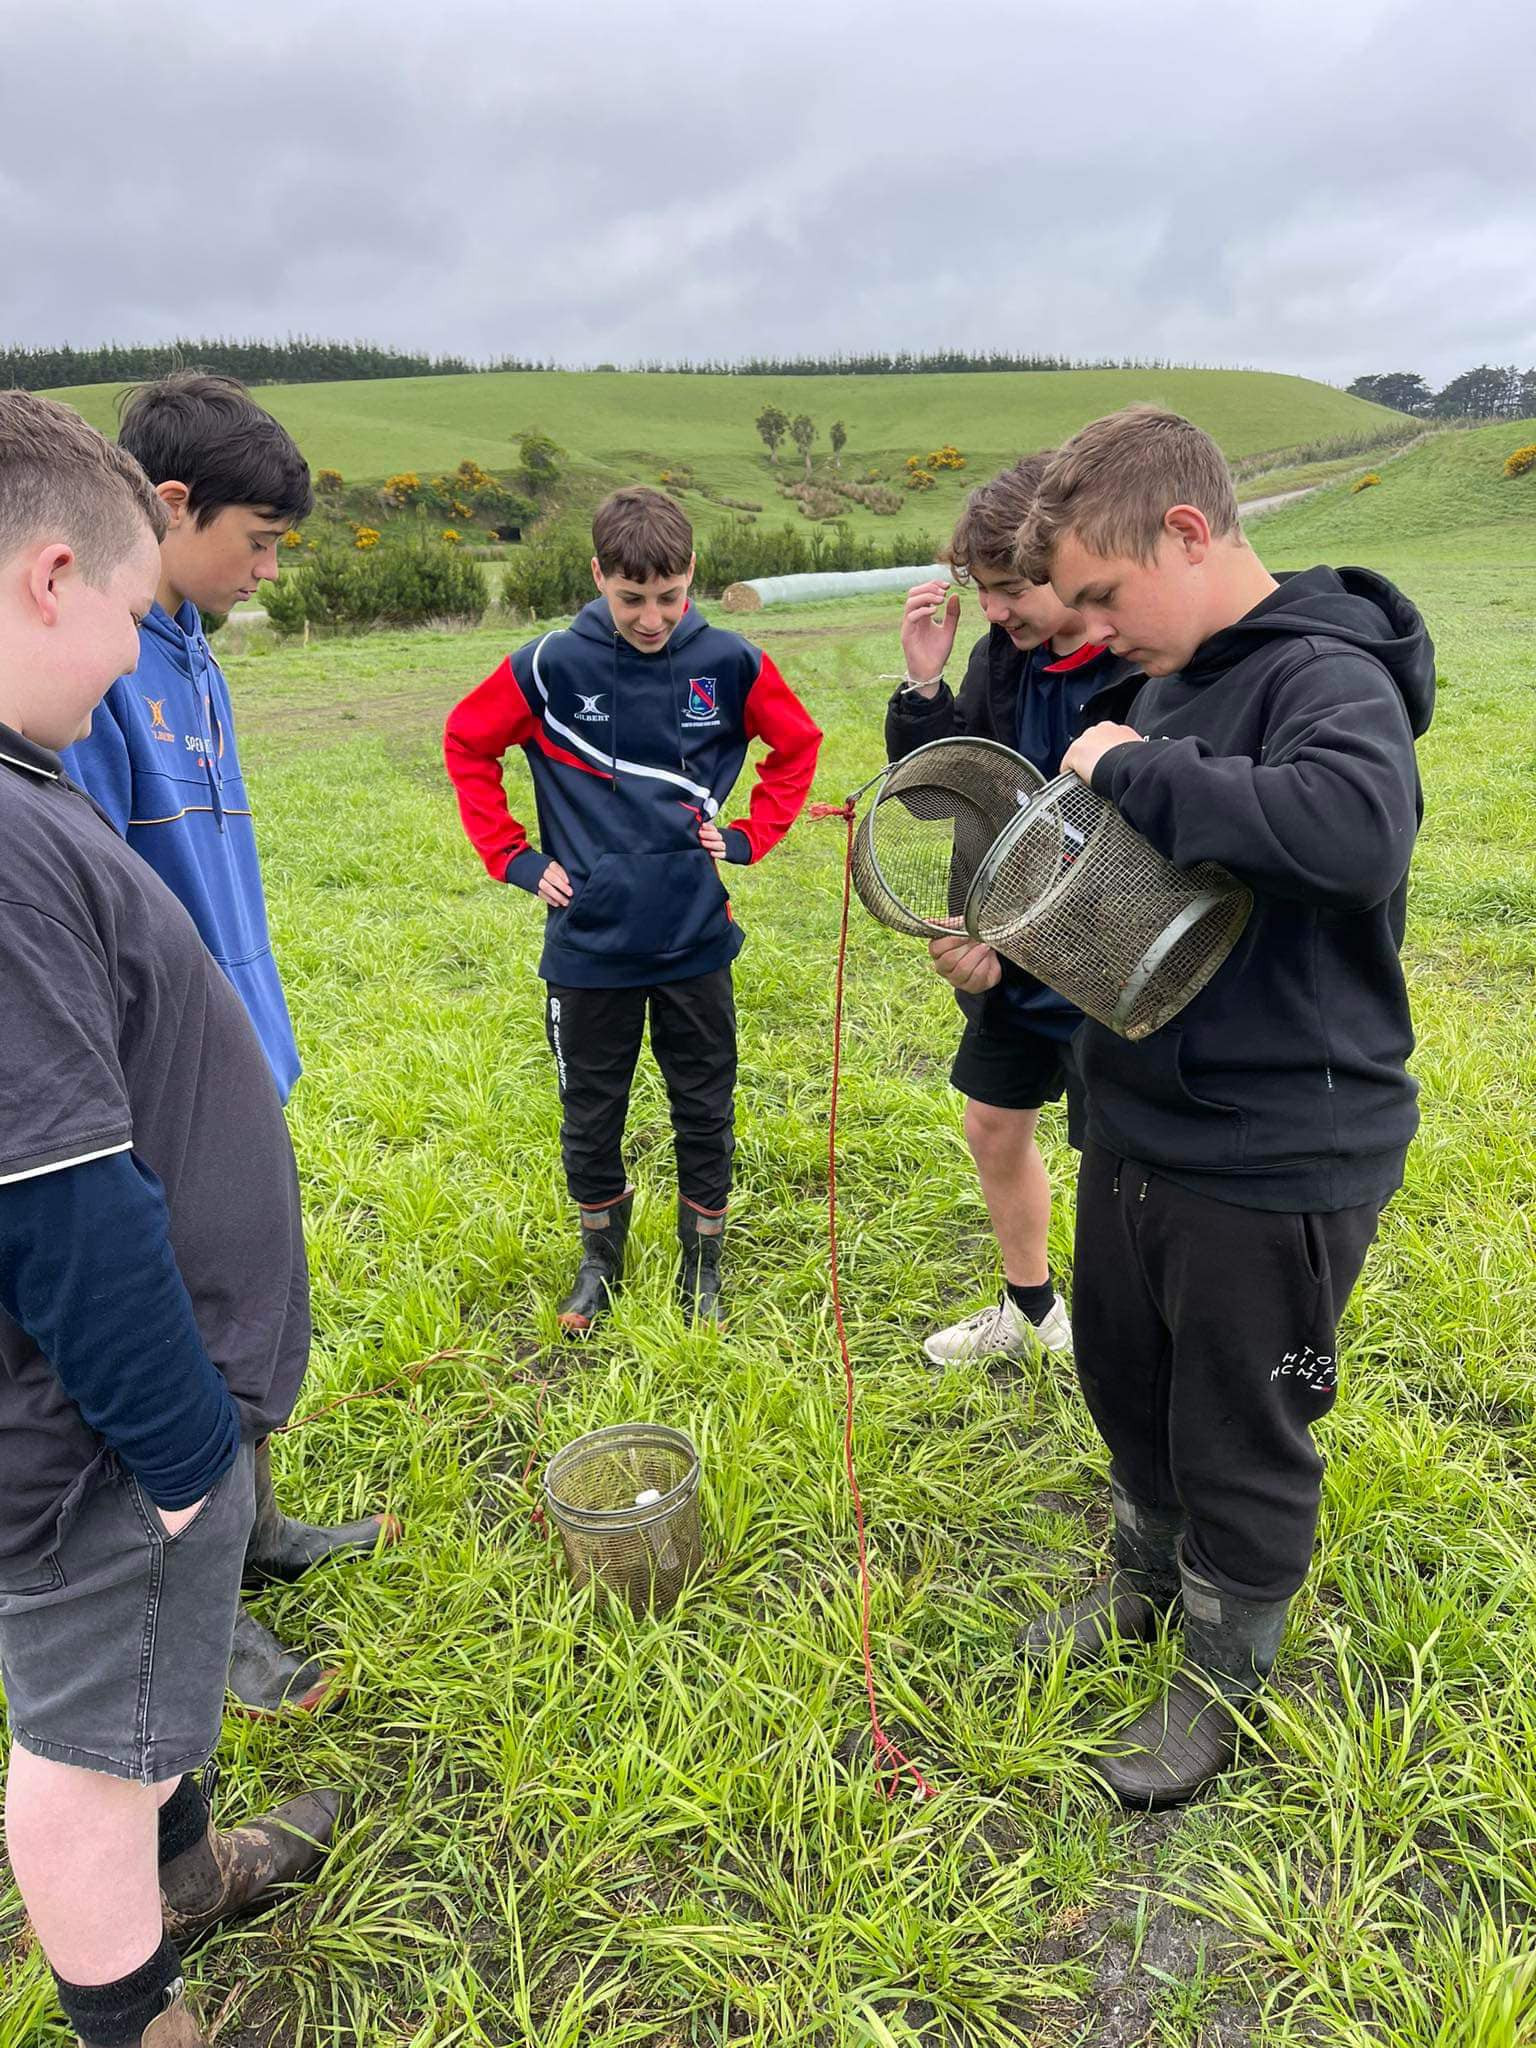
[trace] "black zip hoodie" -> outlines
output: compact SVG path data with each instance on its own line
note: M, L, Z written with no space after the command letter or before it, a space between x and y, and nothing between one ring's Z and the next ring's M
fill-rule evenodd
M1416 1085L1405 1070L1414 1039L1400 959L1409 863L1423 807L1413 745L1430 723L1434 693L1434 649L1418 610L1390 583L1368 570L1316 568L1282 577L1279 588L1243 618L1202 645L1184 671L1145 684L1129 720L1147 738L1108 751L1094 770L1093 786L1178 867L1217 860L1254 891L1254 912L1231 957L1174 1023L1133 1044L1090 1020L1075 1040L1088 1094L1088 1138L1207 1196L1258 1209L1307 1213L1385 1201L1400 1184L1407 1147L1417 1127Z

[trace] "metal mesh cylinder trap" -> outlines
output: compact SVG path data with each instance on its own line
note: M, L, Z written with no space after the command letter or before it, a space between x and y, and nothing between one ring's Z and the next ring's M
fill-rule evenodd
M619 1424L584 1435L555 1454L546 1470L543 1486L550 1516L559 1530L572 1581L579 1586L596 1583L637 1613L667 1611L703 1563L698 1504L700 1465L695 1445L684 1432L655 1424Z
M1079 777L1067 773L1048 784L1005 828L978 866L962 913L967 931L1031 973L1093 1018L1129 1039L1143 1038L1170 1020L1202 989L1226 958L1246 923L1252 903L1251 893L1215 862L1176 869Z
M855 834L852 877L855 890L870 914L893 929L923 938L962 927L966 898L978 868L1003 829L1017 816L1021 805L1044 786L1044 780L1022 756L996 742L958 737L934 741L891 765L878 780L876 795Z

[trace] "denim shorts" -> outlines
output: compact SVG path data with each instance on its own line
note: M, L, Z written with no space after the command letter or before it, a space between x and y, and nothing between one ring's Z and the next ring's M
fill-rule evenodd
M62 1509L53 1548L31 1559L0 1559L0 1674L12 1737L22 1748L41 1757L144 1784L169 1781L203 1765L218 1745L246 1545L254 1517L253 1447L245 1443L189 1524L167 1537L157 1510L114 1456L107 1452Z

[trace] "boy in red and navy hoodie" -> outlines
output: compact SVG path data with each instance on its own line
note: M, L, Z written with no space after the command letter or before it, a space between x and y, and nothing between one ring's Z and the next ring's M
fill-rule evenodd
M688 599L694 568L692 529L674 500L641 486L613 493L593 517L594 577L600 594L571 625L518 649L450 714L444 752L466 830L492 877L521 886L547 905L540 975L547 985L546 1026L562 1103L561 1147L569 1190L580 1211L582 1261L558 1315L567 1332L586 1333L620 1287L633 1196L621 1153L629 1096L648 1012L653 1050L668 1091L678 1170L682 1301L690 1321L719 1322L721 1240L729 1193L737 1054L731 963L743 943L718 866L758 861L790 830L811 786L822 735L769 658L737 635L710 626ZM535 847L506 804L501 761L510 747L523 747L533 775L541 845ZM767 743L746 816L722 828L716 820L741 770L750 740Z

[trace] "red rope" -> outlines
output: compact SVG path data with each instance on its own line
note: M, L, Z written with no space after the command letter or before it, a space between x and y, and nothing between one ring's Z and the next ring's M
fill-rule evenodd
M855 1382L842 1310L837 1222L837 1125L840 1090L845 971L849 922L852 863L856 814L852 799L843 805L811 805L812 818L841 817L847 825L840 930L835 985L833 1049L828 1136L828 1223L831 1294L845 1385L844 1462L855 1510L861 1601L861 1645L875 1763L891 1777L884 1789L887 1797L895 1797L905 1773L912 1778L915 1798L935 1797L936 1789L881 1727L876 1691L871 1634L871 1589L864 1508L854 1458Z

